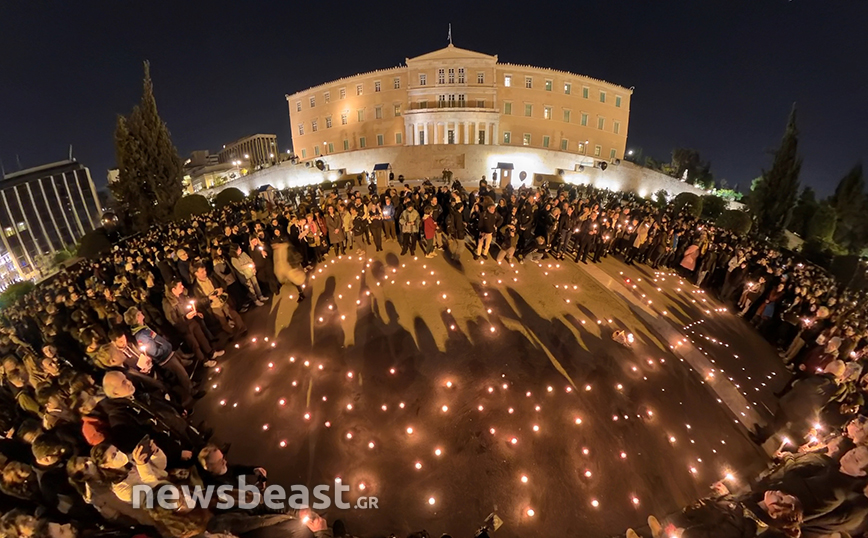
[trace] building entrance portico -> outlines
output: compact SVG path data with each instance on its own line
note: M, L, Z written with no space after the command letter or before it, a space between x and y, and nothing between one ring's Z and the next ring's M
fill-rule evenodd
M449 144L496 144L499 125L499 116L496 112L480 111L474 111L462 112L454 110L448 110L448 116L442 111L433 111L415 110L404 115L406 145Z

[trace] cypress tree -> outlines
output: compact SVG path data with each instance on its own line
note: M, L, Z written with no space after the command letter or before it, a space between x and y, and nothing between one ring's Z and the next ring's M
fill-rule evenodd
M120 179L111 186L113 194L141 227L171 219L174 205L182 195L182 164L176 148L172 144L168 128L158 114L148 62L144 62L143 96L128 118L119 115L115 131L115 150Z
M757 233L766 235L773 240L779 240L790 219L799 188L799 177L802 161L798 153L798 132L796 126L796 108L794 104L790 114L787 126L780 146L775 153L771 169L763 172L752 190L748 202L757 224Z
M830 201L835 210L837 220L834 238L836 242L852 253L859 253L863 247L865 229L863 208L865 199L863 173L861 164L857 164L841 179Z

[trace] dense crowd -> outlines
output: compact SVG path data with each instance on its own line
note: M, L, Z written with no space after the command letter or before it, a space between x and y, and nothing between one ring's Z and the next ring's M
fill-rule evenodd
M751 433L759 444L776 434L807 440L794 457L787 456L746 495L720 494L677 520L687 536L752 536L761 531L788 536L864 531L868 500L863 492L868 458L868 433L864 431L862 363L866 358L866 304L862 296L839 288L823 271L783 253L700 220L686 207L660 206L629 194L572 186L493 190L483 181L469 192L462 184L392 188L381 194L344 189L293 189L225 207L182 223L165 224L124 240L102 258L63 270L4 312L0 340L2 363L0 465L0 535L9 536L129 535L136 533L176 537L213 533L252 537L279 535L343 536L342 524L329 525L310 509L272 511L263 506L231 512L214 507L140 508L131 501L134 485L185 484L228 485L242 475L264 487L266 469L226 462L226 445L192 417L208 369L217 367L227 345L248 333L242 314L265 303L285 285L293 286L299 302L305 300L306 273L330 256L383 248L384 241L397 241L403 255L448 256L452 264L469 255L496 263L572 259L579 263L596 263L611 255L660 270L675 270L729 303L775 345L794 372L770 424ZM742 517L733 528L754 534L697 534L710 520Z

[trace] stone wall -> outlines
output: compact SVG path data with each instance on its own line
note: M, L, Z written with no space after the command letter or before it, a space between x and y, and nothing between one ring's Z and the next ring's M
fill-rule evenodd
M512 177L513 185L521 184L520 173L525 172L528 186L538 174L553 179L560 177L567 183L589 184L602 188L632 192L644 197L649 196L664 188L671 197L685 191L703 195L705 191L661 173L623 161L617 165L610 163L606 171L593 167L593 158L564 152L520 147L480 145L427 145L418 146L373 148L321 157L330 170L321 171L312 166L287 162L255 172L237 180L201 193L207 196L215 194L224 188L235 187L247 192L264 185L270 185L278 189L338 180L343 170L350 175L372 171L375 164L390 163L395 176L404 175L406 179L439 178L444 168L451 169L454 179L476 182L483 176L490 179L497 163L511 163L514 167Z

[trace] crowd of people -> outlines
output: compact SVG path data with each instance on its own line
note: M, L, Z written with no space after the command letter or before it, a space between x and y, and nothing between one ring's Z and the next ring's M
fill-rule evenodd
M311 511L272 513L262 507L229 513L208 506L173 510L135 507L131 497L135 484L225 484L242 475L264 485L265 469L226 463L226 447L192 414L208 369L217 367L227 345L248 333L242 313L264 304L285 285L294 287L298 302L305 300L306 274L328 257L383 248L384 242L395 241L403 255L447 256L452 264L467 256L497 263L571 259L578 263L597 263L610 256L657 269L673 270L720 297L779 348L794 377L780 393L780 404L771 423L751 433L759 444L776 434L807 440L808 448L761 481L760 496L720 495L692 514L750 513L758 528L787 536L834 531L863 532L868 501L863 492L868 456L868 435L861 433L867 320L864 296L840 288L820 269L746 237L742 237L693 216L690 208L656 204L629 194L572 185L494 190L484 180L470 191L460 183L370 190L301 188L280 192L277 199L252 199L126 238L103 257L65 269L3 312L0 333L2 375L0 421L5 436L0 441L0 533L16 536L116 533L185 537L210 532L254 537L265 530L296 535L342 536L342 524L329 529L324 519Z

